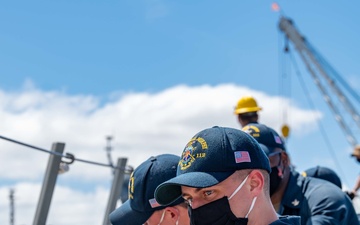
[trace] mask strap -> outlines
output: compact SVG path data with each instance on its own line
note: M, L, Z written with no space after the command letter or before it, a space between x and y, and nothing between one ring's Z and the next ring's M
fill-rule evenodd
M178 217L176 222L175 225L178 225L180 217L180 212L177 208L173 207L178 211Z
M230 200L241 188L245 183L249 175L246 176L246 177L242 182L231 195L232 196L228 197L228 200Z
M278 169L278 175L279 177L283 177L284 168L282 169L280 169L281 161L282 161L281 152L278 152L280 157L280 159L277 167Z
M165 213L166 210L164 210L162 214L161 218L158 224L159 225L163 222L164 217Z
M249 210L245 217L246 218L248 218L248 216L252 210L254 206L257 199L257 196L255 197L254 198L251 205Z

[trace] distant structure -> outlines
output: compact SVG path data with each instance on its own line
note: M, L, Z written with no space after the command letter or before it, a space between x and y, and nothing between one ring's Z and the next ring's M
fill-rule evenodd
M15 211L14 202L14 191L15 193L14 189L10 189L9 200L10 198L10 225L14 225L15 224L14 220L15 222L14 215Z
M122 186L121 191L119 198L123 204L128 198L128 185L130 177L130 175L133 171L135 169L130 166L129 167L130 169L127 174L126 172L124 175L124 178ZM112 159L111 152L113 149L111 145L111 141L113 140L113 137L109 135L110 136L106 136L107 144L105 148L106 152L107 152L107 156L109 163L113 168L112 169L112 174L115 175L115 170L114 165Z
M113 138L112 136L106 136L107 144L106 148L105 149L107 153L107 156L109 163L111 166L114 167L111 154L112 149L111 142ZM113 168L112 170L112 174L114 175L115 173L115 169Z

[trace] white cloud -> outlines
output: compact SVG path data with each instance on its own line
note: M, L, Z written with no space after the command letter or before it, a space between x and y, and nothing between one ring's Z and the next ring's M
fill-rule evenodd
M91 192L83 192L59 185L57 185L54 192L49 213L47 217L47 224L67 225L68 224L101 224L103 220L108 197L109 197L108 190L100 186L96 187L95 191ZM14 215L16 224L32 224L34 219L38 200L41 188L41 184L37 183L19 183L14 187L15 193L15 211ZM3 204L7 201L1 201L0 206L0 210L1 224L7 224L10 218L9 215L9 204ZM8 199L9 193L9 187L5 186L0 188L0 199Z
M215 125L239 128L233 109L238 99L245 94L252 94L264 109L261 113L260 121L276 129L282 121L278 105L288 106L293 118L290 123L294 134L301 134L305 127L309 128L322 114L298 108L289 99L268 95L262 92L231 84L213 86L206 85L191 87L182 85L169 88L157 93L133 93L123 94L117 98L112 97L112 101L100 104L100 100L93 96L70 96L65 93L53 91L47 92L31 87L18 92L0 92L0 113L2 120L0 135L18 140L41 148L50 149L53 142L66 142L65 152L71 152L78 158L107 163L105 148L107 135L113 135L113 159L120 157L128 157L128 164L136 166L152 155L167 153L180 154L187 141L198 131ZM112 177L109 168L95 166L75 161L70 167L70 171L58 177L58 184L56 188L49 216L48 224L101 224ZM48 160L48 154L2 140L0 140L0 169L9 173L0 173L0 194L6 199L10 185L16 189L17 224L28 224L32 222L42 181ZM8 208L6 201L0 201L1 210L0 224L6 223Z

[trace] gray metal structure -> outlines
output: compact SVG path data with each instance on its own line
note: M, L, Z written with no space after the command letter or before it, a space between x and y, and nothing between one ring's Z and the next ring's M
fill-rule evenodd
M10 191L9 197L10 201L10 225L14 225L15 223L15 219L14 217L15 213L14 198L14 194L15 190L11 188Z
M126 168L127 158L118 158L117 165L117 169L115 169L115 172L112 184L111 191L109 196L108 203L105 213L103 223L103 225L110 225L109 214L115 209L117 201L118 201L121 191L124 180L125 168Z
M45 175L43 182L41 191L33 223L33 225L45 225L47 218L55 186L59 170L59 166L62 158L57 155L51 154L49 157L48 163ZM65 147L65 143L54 143L51 150L56 153L61 154L63 153Z
M279 28L294 45L304 63L311 75L315 83L320 90L326 102L334 114L336 120L344 132L347 140L353 147L357 145L357 140L351 129L350 130L351 125L356 124L360 129L360 118L359 114L344 93L338 84L337 80L330 76L330 72L334 73L334 71L316 51L312 49L310 45L302 35L297 30L290 19L283 17L280 18ZM350 118L351 117L354 123L348 124L345 119L346 117ZM347 115L340 109L345 109L348 113ZM336 105L336 102L340 102L340 106ZM357 95L355 93L357 101L359 100ZM351 89L348 85L346 89ZM321 79L325 80L322 84ZM326 88L329 87L329 90Z
M113 164L111 153L112 149L111 142L113 138L112 136L106 136L107 144L106 148L105 149L107 153L107 156L109 164L110 165L113 167ZM115 173L115 169L113 168L112 169L112 175L116 174Z

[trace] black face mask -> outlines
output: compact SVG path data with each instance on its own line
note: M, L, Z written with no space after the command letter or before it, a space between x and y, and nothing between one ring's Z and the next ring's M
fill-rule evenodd
M270 196L272 196L277 190L278 189L281 182L283 178L283 171L280 171L279 168L281 164L281 152L276 153L279 154L280 158L279 162L277 166L271 168L270 179Z
M247 225L248 221L248 218L237 218L232 212L229 203L228 199L226 196L222 198L207 204L193 210L190 206L188 207L190 219L190 225L210 225L208 224L215 225Z
M270 196L272 196L277 190L283 178L282 174L279 174L279 171L278 166L276 166L271 168L270 179Z

